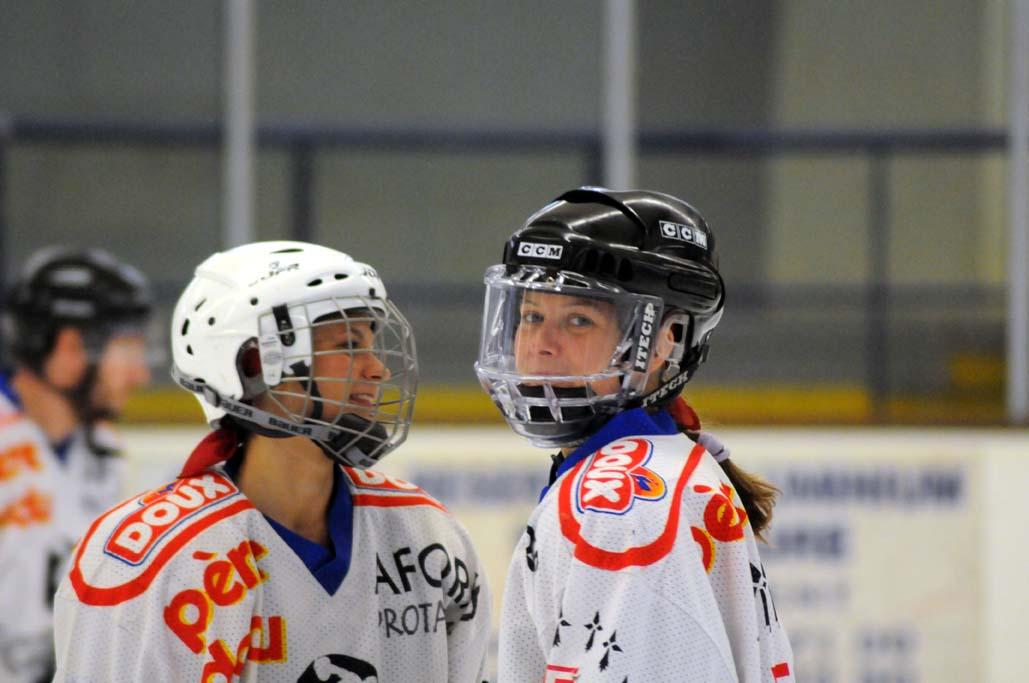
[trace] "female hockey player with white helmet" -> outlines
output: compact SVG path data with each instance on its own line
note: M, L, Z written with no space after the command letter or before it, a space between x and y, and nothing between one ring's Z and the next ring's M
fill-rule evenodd
M700 431L699 419L678 394L707 355L709 339L722 314L725 296L713 236L700 214L683 201L658 192L582 188L568 192L536 213L506 243L502 264L487 269L485 310L477 374L512 428L537 446L557 449L549 483L515 551L505 588L500 634L499 681L697 681L793 681L792 653L770 593L756 543L770 519L776 489L737 467L714 437Z
M201 264L175 307L171 329L175 381L196 394L214 431L193 451L177 481L120 504L96 520L77 550L56 600L58 681L330 681L482 681L489 634L489 591L467 534L439 503L415 486L367 469L405 440L415 397L417 371L413 335L373 268L332 249L299 242L261 242L215 254Z

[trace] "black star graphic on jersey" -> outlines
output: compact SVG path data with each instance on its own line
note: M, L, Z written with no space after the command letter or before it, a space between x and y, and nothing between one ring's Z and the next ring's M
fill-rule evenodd
M604 629L600 624L599 619L599 611L598 611L591 622L584 625L590 633L585 649L586 651L590 651L594 643L595 635Z
M561 641L560 638L560 628L572 625L568 621L563 619L563 609L559 614L559 621L558 625L555 629L555 633L553 641L553 646L555 647L559 645Z
M764 568L751 564L750 567L755 596L760 595L764 613L764 617L767 628L771 628L772 619L778 622L777 611L774 604Z
M621 647L616 642L616 631L612 631L611 635L602 645L605 649L604 654L599 663L599 667L601 671L606 670L609 664L610 652L622 652Z
M531 525L526 527L526 533L528 536L529 541L526 550L526 562L528 567L531 572L535 572L538 566L538 552L535 547L535 533L533 528Z

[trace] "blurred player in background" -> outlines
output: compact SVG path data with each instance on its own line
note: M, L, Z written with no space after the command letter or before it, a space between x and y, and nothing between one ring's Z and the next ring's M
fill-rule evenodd
M73 544L96 516L121 499L123 481L119 445L111 427L131 393L149 380L144 329L152 304L147 282L140 272L98 249L49 248L34 254L8 294L3 317L9 367L0 377L0 681L49 680L52 673L52 603L57 574Z
M215 254L201 264L176 305L171 328L175 381L197 395L214 431L195 448L177 481L113 508L93 525L80 545L56 599L57 680L135 681L301 681L362 680L477 683L482 681L490 630L488 588L468 535L441 505L417 487L367 469L405 440L415 399L417 366L412 330L388 297L375 270L335 250L299 242L261 242Z
M550 483L518 544L505 587L500 636L499 681L751 681L793 681L792 652L771 595L755 541L770 521L776 490L733 464L724 448L700 429L699 419L678 395L707 355L709 339L723 312L725 294L712 235L701 215L683 201L655 192L583 188L568 192L536 213L506 243L503 263L486 270L486 307L477 373L512 428L539 447L556 448Z

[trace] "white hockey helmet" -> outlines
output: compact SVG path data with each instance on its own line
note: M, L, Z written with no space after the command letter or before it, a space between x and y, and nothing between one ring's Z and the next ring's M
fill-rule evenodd
M211 256L197 267L194 278L178 299L171 322L172 376L180 385L196 394L210 426L217 427L227 415L246 429L270 436L305 436L317 443L328 456L348 466L368 468L405 440L412 416L417 380L417 363L413 334L407 321L387 297L385 287L374 269L341 252L321 246L295 241L271 241L247 244ZM354 362L346 377L315 376L315 355L346 353L354 360L359 354L373 354L383 368L373 377L354 377ZM314 329L321 325L347 325L347 331L360 322L373 332L364 345L341 345L328 350L314 350ZM327 383L360 383L364 391L359 402L346 395L337 401L326 396ZM254 406L257 397L267 397L266 410Z

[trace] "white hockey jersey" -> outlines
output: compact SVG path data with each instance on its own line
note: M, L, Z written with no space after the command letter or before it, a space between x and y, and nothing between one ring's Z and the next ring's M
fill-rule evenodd
M7 377L0 374L0 681L7 683L36 682L51 671L53 648L52 623L52 602L58 579L72 547L94 518L121 498L122 464L120 457L97 457L88 446L83 430L77 430L62 447L58 457L42 430L23 413Z
M646 429L650 417L641 410L619 414L601 431L656 435L620 437L605 445L595 442L557 478L533 513L510 566L502 609L498 682L632 683L679 682L714 683L725 681L784 683L794 681L792 652L775 605L746 513L720 465L699 445L673 429L666 413L663 428Z
M219 466L124 502L97 520L84 538L56 598L57 681L121 683L272 681L313 683L319 681L399 681L479 683L483 681L490 633L489 592L477 557L465 531L439 503L414 485L374 472L343 468L338 476L336 497L349 496L350 564L334 592L328 591L267 518L256 509Z

